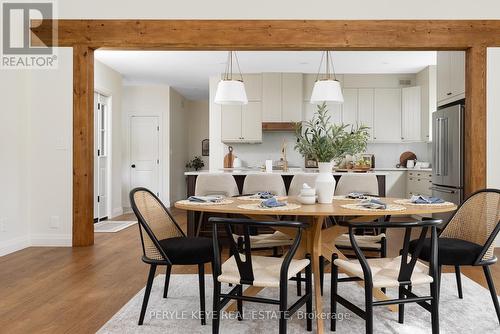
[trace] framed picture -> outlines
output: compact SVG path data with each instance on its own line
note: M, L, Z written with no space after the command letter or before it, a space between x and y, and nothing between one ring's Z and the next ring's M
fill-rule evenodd
M202 141L202 156L209 156L209 139L205 139L203 140Z
M361 158L363 161L365 166L372 168L376 167L375 166L375 156L372 154L363 154L362 153Z
M314 159L309 158L305 158L305 168L318 168L318 164L316 160Z

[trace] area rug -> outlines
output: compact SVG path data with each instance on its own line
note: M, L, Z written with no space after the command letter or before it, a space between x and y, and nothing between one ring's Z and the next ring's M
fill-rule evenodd
M197 275L171 275L168 299L162 299L164 275L160 275L155 278L143 326L137 326L144 289L135 296L98 331L98 333L211 333L211 320L209 312L207 326L201 326L198 318L199 300ZM464 300L458 299L454 274L443 274L440 308L440 333L499 333L500 329L489 291L466 277L462 276ZM244 302L244 321L238 321L229 313L221 320L220 333L278 333L277 306ZM399 324L397 320L397 312L390 312L385 306L374 307L374 333L400 333L415 334L431 332L430 313L415 304L407 304L405 308L405 324ZM364 321L339 305L338 312L342 319L337 322L337 333L364 333ZM347 297L357 305L363 307L364 303L363 289L356 283L339 283L339 294ZM306 333L304 313L298 313L288 323L288 333ZM325 315L329 312L330 275L326 274L323 302ZM207 311L212 310L212 277L206 275L206 299ZM297 299L294 281L289 286L289 306ZM277 299L279 289L266 289L260 295ZM415 293L428 292L428 287L414 287ZM330 321L325 320L325 332L330 332ZM389 294L395 296L396 290L388 290ZM305 307L298 311L306 311ZM312 329L315 333L315 324Z
M94 224L94 232L99 233L111 233L118 232L133 225L137 223L137 221L103 221Z

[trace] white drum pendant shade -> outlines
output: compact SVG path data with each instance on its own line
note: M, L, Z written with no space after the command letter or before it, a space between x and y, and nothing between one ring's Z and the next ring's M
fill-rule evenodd
M330 80L317 80L314 85L310 100L310 103L315 104L320 104L324 102L329 103L333 103L340 104L344 102L341 86L339 82L340 81L328 79Z
M223 105L243 105L248 103L245 87L243 82L238 80L221 80L218 85L214 101L215 103Z

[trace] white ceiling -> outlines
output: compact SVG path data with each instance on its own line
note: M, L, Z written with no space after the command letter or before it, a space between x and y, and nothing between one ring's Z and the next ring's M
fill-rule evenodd
M195 100L208 99L208 78L224 71L227 55L225 51L99 51L95 53L96 59L109 66L123 75L125 84L166 84L171 86L188 99ZM332 53L336 73L364 74L383 73L416 73L427 66L436 64L436 52L430 51L340 51ZM317 73L322 52L316 51L240 51L238 55L242 73L281 72Z

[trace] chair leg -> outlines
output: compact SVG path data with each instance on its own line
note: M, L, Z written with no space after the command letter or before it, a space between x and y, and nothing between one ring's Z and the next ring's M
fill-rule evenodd
M165 277L164 289L163 298L167 298L168 292L169 283L171 272L172 266L168 265L167 265Z
M459 299L463 299L462 285L461 280L461 275L460 266L455 266L455 270L457 285Z
M243 301L241 300L237 300L237 304L238 316L237 314L238 321L242 321L243 319ZM242 296L243 294L243 287L244 286L240 285L238 287L238 296Z
M212 329L212 334L218 334L219 332L220 319L219 314L219 307L220 297L221 283L217 281L217 278L215 274L213 276L214 285L213 294L213 308ZM215 272L214 267L212 263L212 272Z
M324 272L325 260L323 256L320 256L319 264L320 278L320 290L321 296L323 296L324 278Z
M274 247L272 248L273 250L273 255L271 256L275 257L279 257L278 247Z
M441 281L442 267L440 264L438 267L438 274L437 272L438 282L437 286L438 292L438 298L440 294Z
M306 280L306 295L308 295L309 296L306 302L306 317L307 315L306 323L306 327L307 331L312 331L312 275L311 264L309 264L306 268L306 274L305 272Z
M301 296L301 288L302 284L301 283L302 273L300 272L299 271L296 275L297 282L296 280L297 286L297 296Z
M496 291L494 284L489 267L489 266L485 265L484 267L483 265L483 269L487 282L493 302L499 322L500 322L500 308Z
M205 289L204 268L204 264L199 264L198 266L199 282L200 303L200 311L201 325L206 325L206 319L205 298Z
M398 305L398 322L401 324L405 323L404 322L404 304L402 303ZM405 296L403 292L404 286L400 286L399 289L398 299L405 299Z
M371 283L372 282L369 282L365 281L365 309L366 315L365 324L366 334L373 334L373 287Z
M138 325L142 325L144 320L145 315L150 294L152 286L157 265L155 264L151 264L146 287L144 296L139 320Z
M333 254L332 258L331 267L331 293L330 297L331 311L331 331L336 331L336 322L337 304L338 282L338 267L334 264L334 260L337 258L337 254Z
M280 282L280 305L279 312L280 310L279 329L279 334L286 334L287 330L287 319L288 315L287 308L288 310L287 303L287 287L288 283L289 282L285 281L284 282Z
M440 281L438 278L438 281L430 284L430 289L432 298L433 298L431 302L431 314L432 330L432 334L439 334L439 287ZM441 273L439 269L438 274Z
M205 212L200 212L200 215L197 228L195 236L198 237L200 233L202 224L203 223L204 213Z

